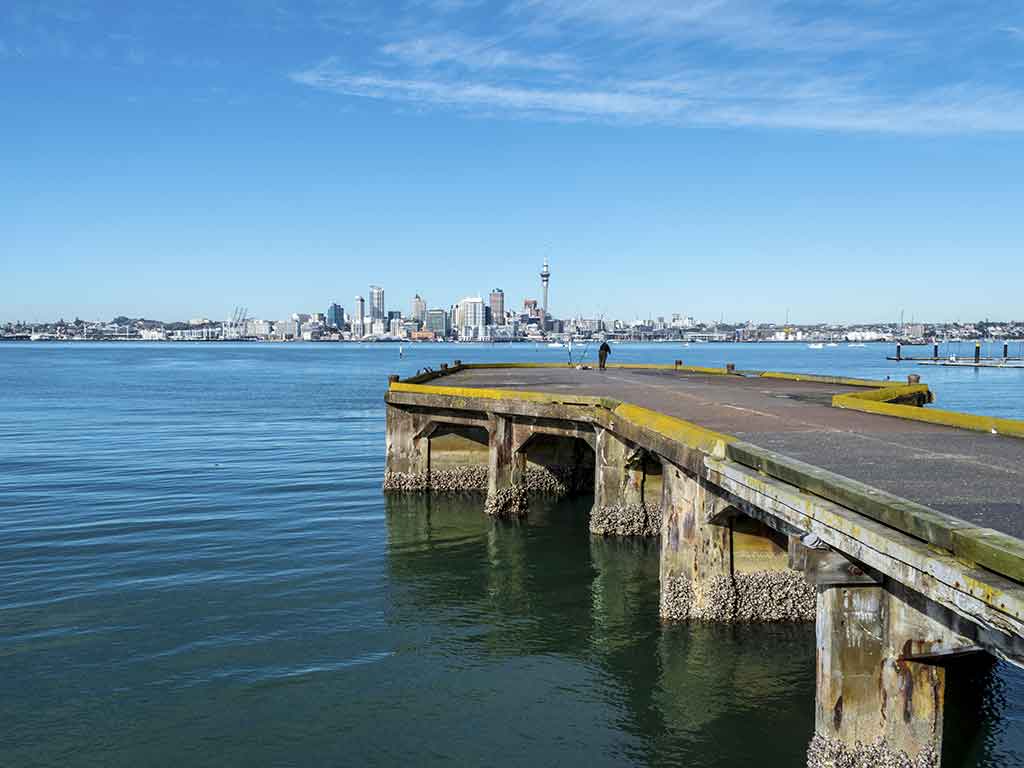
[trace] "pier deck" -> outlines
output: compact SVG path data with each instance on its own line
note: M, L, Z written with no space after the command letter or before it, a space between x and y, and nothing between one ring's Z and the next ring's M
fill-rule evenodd
M670 415L828 470L971 522L1024 539L1024 440L836 408L831 405L833 395L858 391L856 387L812 382L678 372L658 369L613 368L603 371L563 368L469 369L432 381L439 386L504 389L615 398Z

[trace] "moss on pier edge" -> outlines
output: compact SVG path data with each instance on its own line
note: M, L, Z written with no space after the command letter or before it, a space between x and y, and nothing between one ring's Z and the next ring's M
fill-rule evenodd
M881 739L870 745L866 745L859 742L851 746L832 738L816 734L810 743L807 756L807 768L939 768L939 758L934 748L928 747L913 758L905 752L888 747Z

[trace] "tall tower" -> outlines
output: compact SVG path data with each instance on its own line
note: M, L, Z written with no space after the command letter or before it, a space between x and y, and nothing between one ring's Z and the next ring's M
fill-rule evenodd
M499 288L494 288L490 294L489 299L492 321L496 325L504 325L505 321L504 317L505 313L504 294L503 290Z
M370 285L370 316L371 322L385 319L384 302L384 290L379 286Z
M365 302L362 296L355 296L355 308L352 320L352 329L353 335L360 337L365 336Z
M546 333L548 326L548 291L550 276L548 258L545 256L543 267L540 274L542 285L542 306L541 331Z

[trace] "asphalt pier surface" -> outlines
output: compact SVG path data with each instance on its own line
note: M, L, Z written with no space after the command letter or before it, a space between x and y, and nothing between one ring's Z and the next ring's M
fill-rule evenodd
M633 369L581 370L567 368L468 369L433 381L432 385L508 389L610 397L665 413L868 484L975 523L1024 538L1024 440L834 408L830 405L833 394L857 391L854 387L753 377L709 375Z

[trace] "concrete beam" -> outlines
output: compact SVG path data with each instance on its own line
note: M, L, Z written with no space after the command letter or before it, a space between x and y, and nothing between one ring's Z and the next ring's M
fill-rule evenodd
M670 463L665 463L663 478L663 507L660 611L663 618L671 620L699 620L725 622L812 621L815 609L815 593L799 572L789 569L788 540L755 520L739 516L728 499L709 483Z
M948 612L961 620L956 632L974 638L975 642L994 654L1024 667L1024 588L1020 585L957 559L923 542L839 505L732 462L708 458L707 463L709 481L804 533L814 533L832 548L923 595L934 603L934 610Z

